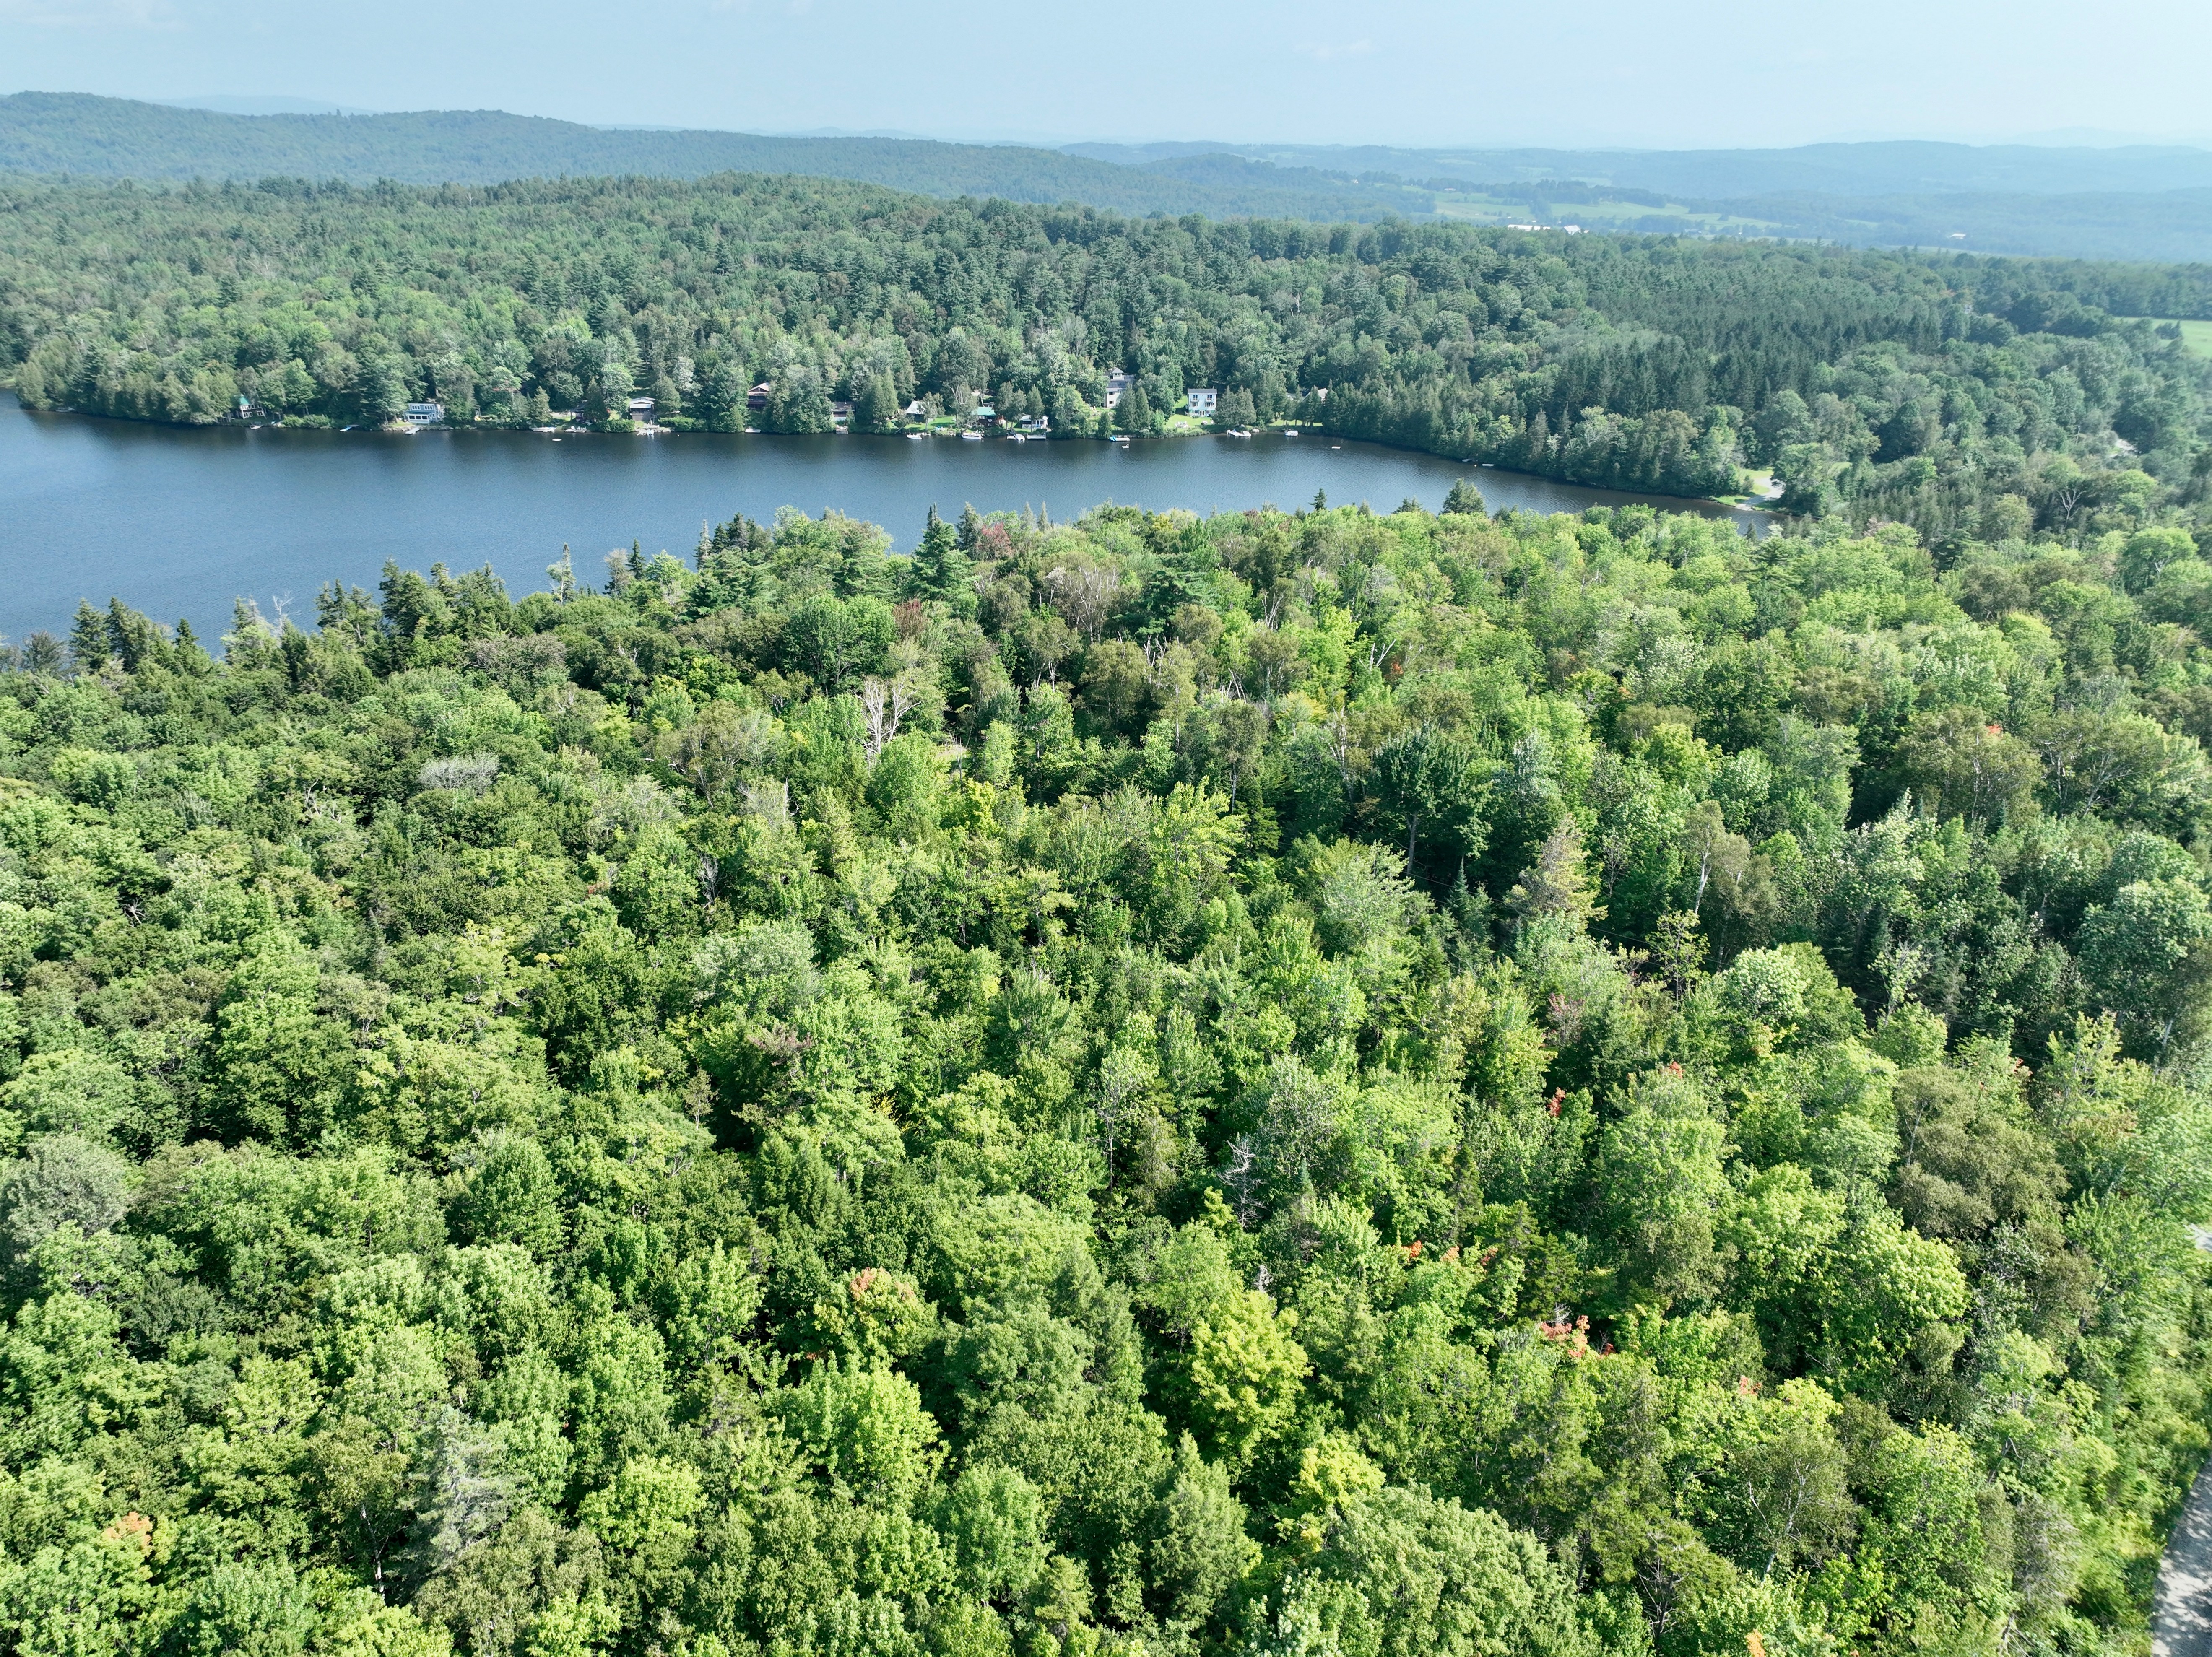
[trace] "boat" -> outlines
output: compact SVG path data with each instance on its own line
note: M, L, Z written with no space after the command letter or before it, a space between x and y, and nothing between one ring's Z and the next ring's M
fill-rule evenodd
M1284 435L1291 438L1298 437L1301 434L1296 427L1285 429Z
M921 432L909 432L905 434L908 440L923 440L927 434Z
M981 433L971 430L962 432L961 436L963 440L980 441L983 440Z

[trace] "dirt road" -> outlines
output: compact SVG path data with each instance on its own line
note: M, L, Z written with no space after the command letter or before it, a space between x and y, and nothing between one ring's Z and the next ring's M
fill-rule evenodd
M2174 1526L2161 1564L2154 1610L2154 1657L2212 1657L2212 1461L2199 1472L2184 1511ZM2212 1230L2193 1228L2199 1247L2212 1249Z
M2172 1533L2161 1565L2154 1605L2153 1629L2154 1657L2212 1657L2212 1463L2209 1463L2197 1478L2188 1502Z

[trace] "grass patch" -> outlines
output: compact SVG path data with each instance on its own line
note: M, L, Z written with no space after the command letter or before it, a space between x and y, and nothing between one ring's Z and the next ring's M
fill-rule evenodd
M2147 319L2157 324L2178 319L2185 349L2190 354L2199 357L2212 358L2212 320L2154 319Z
M1678 203L1658 207L1624 200L1551 205L1545 222L1555 225L1575 224L1589 230L1637 228L1648 221L1663 222L1668 228L1678 227L1707 234L1735 233L1763 234L1780 228L1770 222L1731 214L1695 211ZM1435 209L1440 216L1486 224L1528 222L1531 209L1528 203L1471 192L1464 194L1437 194Z

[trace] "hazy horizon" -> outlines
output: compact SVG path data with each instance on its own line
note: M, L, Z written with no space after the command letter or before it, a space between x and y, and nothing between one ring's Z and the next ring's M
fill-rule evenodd
M490 0L466 9L398 0L371 13L307 13L266 0L0 0L0 52L9 90L73 90L155 101L264 105L284 101L356 110L494 108L605 126L659 126L775 133L889 130L969 142L1042 143L1195 140L1413 148L1766 148L1885 138L1972 143L2212 143L2195 83L2212 39L2212 8L2154 0L2087 30L2055 0L1930 8L1888 0L1855 11L1847 37L1827 7L1765 8L1730 0L1685 19L1612 0L1565 15L1417 0L1351 13L1310 0L1193 7L1141 0L1107 11L1027 12L991 30L948 32L942 14L859 0L833 10L804 0L680 0L609 28L605 11L568 0Z
M544 111L501 111L568 121L610 130L712 130L782 137L872 137L995 145L1060 148L1085 144L1219 143L1225 146L1307 143L1275 135L1250 137L1235 134L1190 132L1108 133L1070 130L1014 132L959 130L919 130L890 126L855 127L827 124L797 128L734 126L690 127L672 124L619 121L592 122ZM1661 152L1682 149L1796 148L1826 144L1906 142L1954 143L1980 146L2105 149L2162 147L2212 148L2212 134L2194 136L2069 128L1943 138L1920 133L1843 131L1776 145L1568 144L1476 142L1378 146L1413 149L1567 149L1581 148ZM246 116L333 113L351 116L428 112L429 106L418 110L345 105L337 100L283 94L234 93L150 97L140 100L171 107ZM1364 141L1340 140L1312 146L1350 149L1375 146ZM25 88L12 90L78 93L91 91L83 88Z

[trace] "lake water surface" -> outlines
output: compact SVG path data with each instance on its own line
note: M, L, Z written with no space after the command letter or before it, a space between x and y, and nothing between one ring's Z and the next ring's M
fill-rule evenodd
M1434 511L1456 477L1474 476L1491 507L1558 512L1646 500L1319 435L1175 439L1130 443L683 435L653 438L433 430L410 435L223 428L191 429L27 412L0 397L0 633L18 640L34 628L63 629L81 598L102 605L112 595L166 622L187 617L212 646L240 595L312 625L315 592L331 580L372 588L387 559L410 568L494 566L517 595L545 586L544 569L570 545L580 579L597 580L605 552L638 539L647 551L690 552L702 523L741 513L765 520L787 504L817 515L830 507L884 525L903 549L917 539L927 510L1039 508L1066 520L1103 501L1208 511L1309 504L1316 493L1389 512L1407 497ZM1715 504L1650 498L1661 507L1750 519Z

